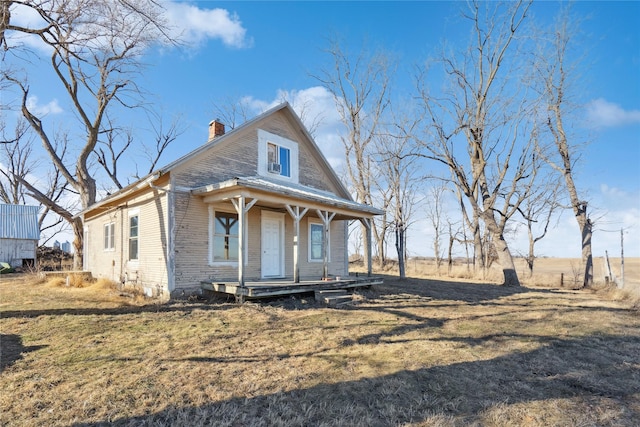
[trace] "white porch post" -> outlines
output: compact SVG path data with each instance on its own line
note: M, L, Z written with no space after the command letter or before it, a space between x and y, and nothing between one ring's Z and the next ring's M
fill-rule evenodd
M367 250L366 259L367 257L367 276L371 277L372 273L372 227L370 218L360 218L361 223L365 226L366 230Z
M318 209L316 211L318 215L321 219L323 224L323 278L328 278L328 247L329 243L328 239L329 235L329 229L330 223L336 214L334 213L330 213L327 211L322 211Z
M294 206L293 208L289 205L285 205L287 210L293 219L294 223L293 250L293 271L294 283L299 283L300 280L299 275L299 253L300 249L299 247L300 221L308 211L308 208L304 208L302 212L300 212L300 206Z
M249 210L258 200L254 199L245 205L246 197L242 195L230 200L232 203L238 214L238 279L239 284L242 293L239 299L242 304L244 299L245 283L244 271L245 263L245 249L247 245L246 220L246 215Z

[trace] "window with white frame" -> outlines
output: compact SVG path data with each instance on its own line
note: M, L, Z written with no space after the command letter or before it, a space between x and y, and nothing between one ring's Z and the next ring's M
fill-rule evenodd
M128 259L131 261L135 261L139 259L139 214L129 215L129 255Z
M111 251L115 249L115 223L111 222L104 225L104 247L103 247L105 251Z
M267 142L267 169L269 173L279 175L285 177L291 177L290 149L278 145L272 142Z
M259 175L271 178L281 179L289 182L293 182L297 183L299 178L298 143L278 135L259 129L258 132L258 171Z
M324 241L323 234L324 224L317 222L309 222L309 240L309 250L308 250L310 262L323 262L323 257ZM329 259L329 249L327 249L327 254ZM327 241L329 241L330 234L327 237ZM330 248L330 245L327 247Z
M238 215L235 213L216 211L214 215L213 234L213 238L211 248L213 254L212 258L214 262L238 261L239 231Z

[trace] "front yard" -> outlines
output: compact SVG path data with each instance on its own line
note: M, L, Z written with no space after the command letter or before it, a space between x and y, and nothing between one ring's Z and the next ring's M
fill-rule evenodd
M412 279L400 282L388 276L384 284L358 294L352 308L334 309L323 307L311 297L236 304L217 301L182 301L164 305L126 299L107 288L67 288L0 278L0 426L76 425L81 426L111 425L330 426L460 425L509 426L591 425L634 426L640 418L640 317L628 303L611 301L598 292L531 287L514 290L488 284Z

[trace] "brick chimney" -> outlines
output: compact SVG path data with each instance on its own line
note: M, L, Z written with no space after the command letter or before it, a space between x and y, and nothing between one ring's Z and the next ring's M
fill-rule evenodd
M217 137L225 134L225 124L221 123L219 119L215 119L209 123L209 140L211 140Z

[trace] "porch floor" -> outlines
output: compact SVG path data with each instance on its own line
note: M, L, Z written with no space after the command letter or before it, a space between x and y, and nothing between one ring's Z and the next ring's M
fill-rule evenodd
M294 283L291 278L245 282L245 287L240 287L238 282L225 281L205 282L201 282L201 288L204 290L249 298L265 298L277 296L309 293L317 291L330 290L343 290L360 288L383 283L383 278L371 276L349 276L344 278L323 280L319 279L313 280L305 280L301 279L299 283Z

